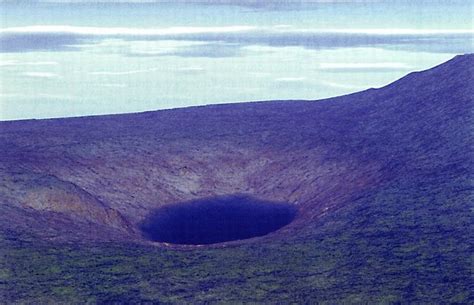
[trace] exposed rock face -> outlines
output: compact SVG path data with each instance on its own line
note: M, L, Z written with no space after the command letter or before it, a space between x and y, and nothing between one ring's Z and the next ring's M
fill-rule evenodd
M106 206L90 194L73 184L69 182L62 181L53 176L44 176L29 182L25 186L25 197L20 199L22 205L36 210L60 213L66 214L73 218L106 225L115 228L127 231L131 230L130 226L118 212Z
M299 209L298 216L292 223L267 237L280 238L308 230L323 215L350 203L368 191L403 175L426 175L450 166L469 168L473 163L465 153L471 143L473 86L468 82L473 75L474 55L466 55L424 72L412 74L386 87L315 102L296 101L219 105L124 115L0 123L0 201L0 227L18 230L29 230L40 237L70 240L118 240L144 241L136 228L152 211L162 206L207 197L237 194L245 194L264 200L292 203Z
M92 226L96 225L109 227L127 234L133 233L135 229L125 219L120 213L112 209L81 188L70 182L63 181L52 175L26 174L16 174L12 173L9 180L4 179L5 187L10 190L8 202L12 202L18 207L24 209L33 210L37 212L56 215L52 218L65 216L69 219L85 226Z

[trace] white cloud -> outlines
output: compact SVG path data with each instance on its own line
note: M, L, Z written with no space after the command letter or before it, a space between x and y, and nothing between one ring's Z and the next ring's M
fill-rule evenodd
M319 69L348 69L346 68L355 69L367 69L388 68L400 68L407 69L405 68L410 68L412 67L403 63L393 62L384 62L382 63L320 63L319 67L321 68Z
M182 72L197 72L204 71L204 68L200 67L196 67L190 66L192 67L188 67L178 68L177 71Z
M0 51L7 52L46 50L56 51L86 48L136 56L162 56L170 55L194 57L221 57L241 55L243 50L247 56L252 52L271 52L272 47L303 47L309 49L325 49L354 47L378 47L386 49L398 48L398 49L440 53L471 53L473 48L474 29L370 29L325 29L284 26L248 26L238 25L232 26L145 28L113 27L89 27L58 25L39 25L37 26L15 27L0 29ZM32 40L30 36L37 35L38 39Z
M370 71L374 72L381 71L389 71L404 70L402 71L413 69L413 67L404 63L396 62L381 62L377 63L320 63L318 70L326 71L331 72L361 72Z
M248 74L253 76L254 77L260 78L264 78L272 76L272 73L268 72L249 72Z
M44 93L29 94L17 93L0 93L0 98L4 98L9 99L9 98L22 99L37 99L41 98L46 99L67 100L75 100L79 98L77 96L67 95L63 95Z
M24 62L13 60L8 60L10 61L6 61L0 62L0 66L4 66L2 67L9 66L42 66L59 65L59 62L47 61L40 62L42 61L34 62Z
M320 83L326 86L342 89L353 90L359 90L366 89L366 87L364 86L360 86L347 84L343 84L335 82L327 81L320 81Z
M54 73L46 72L26 72L21 74L23 75L23 76L39 78L54 78L59 77L59 75Z
M151 69L132 70L126 71L103 71L91 72L88 74L93 75L98 75L113 76L130 75L158 71L161 69L159 68L153 68Z
M0 93L0 98L18 98L25 97L26 95L14 93Z
M282 82L301 82L306 80L306 78L302 77L284 77L280 78L276 78L275 81Z
M294 33L309 34L313 33L316 34L355 34L378 35L422 35L447 35L470 34L474 34L474 29L411 29L387 28L355 29L351 28L341 29L328 29L294 28L287 28L285 29L274 29L280 32Z
M178 35L201 34L217 34L247 32L265 32L281 34L283 33L294 34L298 33L303 34L356 34L379 35L439 35L462 34L474 34L474 29L420 29L392 28L388 29L384 28L360 29L349 28L343 29L326 29L298 28L291 26L276 26L264 27L237 25L233 26L201 27L178 27L156 28L139 28L117 27L93 27L58 25L36 25L34 26L12 27L0 29L0 33L15 34L30 34L41 33L58 34L63 33L81 35L114 36L159 36Z
M187 41L165 40L161 40L157 41L139 41L129 42L129 53L136 55L162 55L171 53L183 48L199 46L207 44L205 42L193 41Z
M232 26L210 27L179 27L157 28L137 28L115 27L82 27L78 26L56 25L52 26L48 25L39 25L37 26L11 27L9 28L0 29L0 33L13 34L33 34L38 33L59 34L63 33L81 35L112 36L155 36L172 35L195 34L206 34L229 33L234 33L247 31L256 29L256 27L250 26Z
M127 85L122 83L99 83L101 84L97 84L97 86L104 87L123 88L127 87Z
M78 98L77 96L67 95L49 94L47 93L41 93L35 96L38 96L36 97L51 99L71 100L79 99Z

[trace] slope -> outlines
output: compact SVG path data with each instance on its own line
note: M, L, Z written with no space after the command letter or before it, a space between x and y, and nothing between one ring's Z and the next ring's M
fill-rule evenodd
M3 236L0 284L6 301L38 299L58 302L93 301L229 302L234 301L264 302L289 301L408 303L469 302L470 273L472 178L473 85L474 55L463 55L430 70L411 74L385 87L321 101L282 101L209 106L125 115L0 123L1 160L0 225ZM147 241L138 229L143 220L157 208L185 201L228 194L247 194L263 200L289 202L297 207L299 213L292 223L270 234L250 239L205 246L167 246Z

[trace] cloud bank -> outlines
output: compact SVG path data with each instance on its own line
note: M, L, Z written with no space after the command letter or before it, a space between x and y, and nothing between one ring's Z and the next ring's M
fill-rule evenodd
M163 56L204 57L228 57L241 55L241 48L255 45L277 47L301 47L309 49L330 49L341 48L370 47L439 53L466 53L474 51L474 30L429 30L407 29L329 29L325 30L298 28L287 26L258 27L254 26L191 27L149 28L95 27L54 26L29 26L0 29L0 52L63 51L74 51L112 39L120 41L124 44L128 42L154 42L163 41L188 42L179 47L166 51L144 53L130 51L128 55L133 56Z

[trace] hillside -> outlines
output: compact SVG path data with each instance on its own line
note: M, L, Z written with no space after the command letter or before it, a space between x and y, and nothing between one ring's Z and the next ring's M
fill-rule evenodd
M311 301L344 303L470 303L472 231L471 210L473 199L473 139L474 55L462 55L427 71L413 73L385 87L319 101L279 101L217 105L132 114L61 119L0 122L0 294L6 303L38 300L46 302L191 302L306 302ZM150 240L142 227L160 208L191 201L222 196L248 196L267 202L287 203L297 208L297 214L288 225L266 235L205 245L169 245Z

